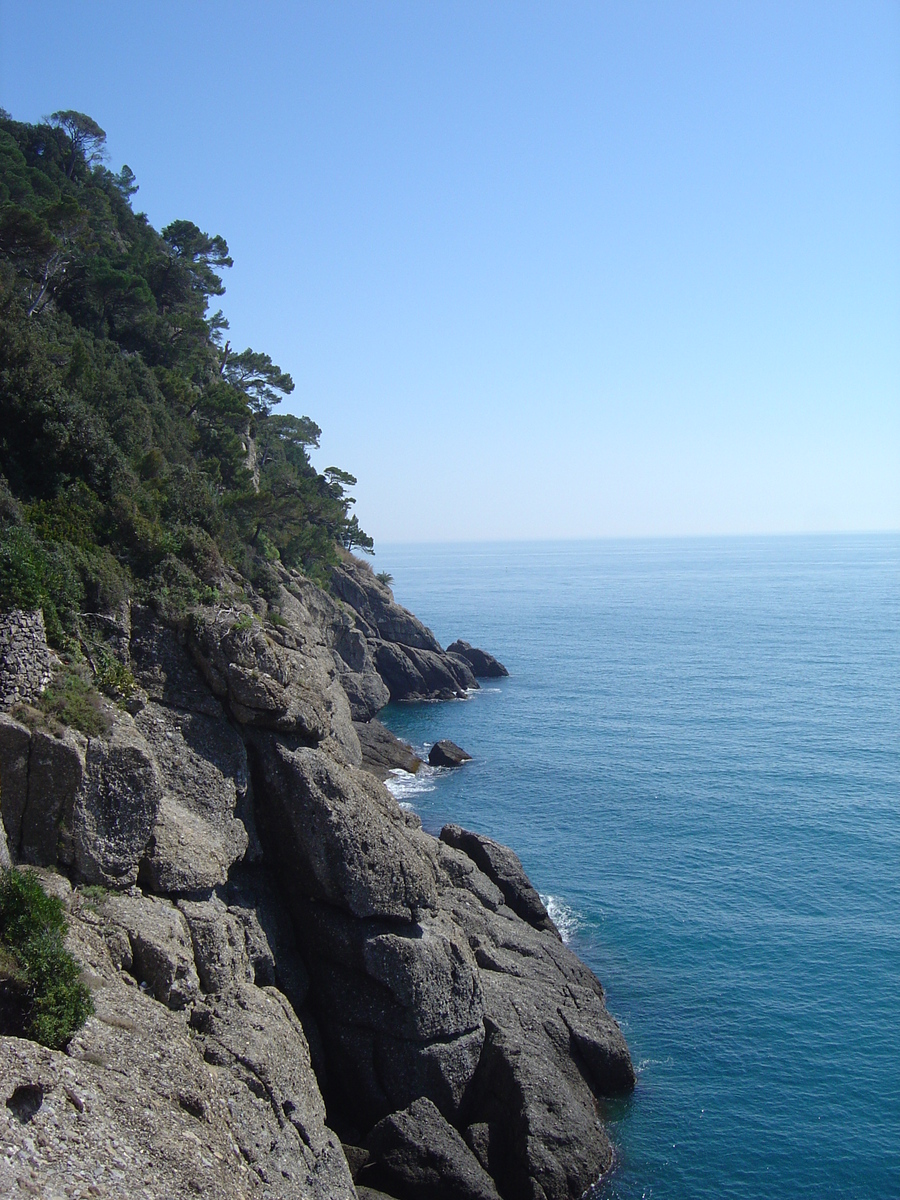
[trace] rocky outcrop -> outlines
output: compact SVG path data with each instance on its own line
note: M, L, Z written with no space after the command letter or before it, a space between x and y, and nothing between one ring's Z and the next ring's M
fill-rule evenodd
M247 979L246 956L230 979L221 974L217 992L206 994L194 963L186 918L171 904L132 892L99 902L68 889L70 948L84 964L96 1011L62 1054L14 1037L0 1037L0 1111L5 1153L0 1159L0 1190L5 1195L152 1197L199 1195L234 1200L277 1196L286 1200L354 1200L355 1192L338 1139L328 1128L303 1029L283 993Z
M467 641L457 640L448 647L447 652L461 657L467 662L476 678L495 678L506 677L509 673L505 666L491 654L472 646Z
M335 598L285 570L275 610L253 595L199 609L179 628L164 625L145 607L93 625L138 686L103 737L25 724L0 713L0 804L10 859L66 873L44 876L71 909L71 945L92 981L97 1010L63 1055L0 1036L0 1091L5 1089L9 1154L0 1161L0 1187L63 1191L71 1178L111 1196L203 1194L351 1200L355 1189L336 1128L348 1145L361 1196L574 1200L609 1167L613 1153L598 1118L598 1098L629 1091L635 1081L626 1045L595 977L564 945L514 852L483 835L447 825L437 840L396 803L379 778L420 760L372 716L387 696L456 697L475 684L469 657L443 652L429 631L398 605L365 565L349 560L336 570Z
M404 1200L500 1200L494 1183L458 1133L442 1116L434 1104L422 1096L405 1110L387 1116L373 1128L366 1140L372 1163L363 1169L359 1178L390 1189L390 1193Z
M411 774L417 773L423 761L417 756L409 745L399 739L378 720L373 719L366 722L355 722L354 724L361 747L363 766L381 780L386 779L393 770L401 770Z
M430 765L441 767L457 767L468 761L473 757L449 739L442 739L433 745L429 751L428 760Z
M441 841L467 854L483 873L498 886L506 903L516 914L535 928L556 932L556 928L537 892L531 884L517 855L509 848L485 836L465 830L456 825L446 824L441 831Z

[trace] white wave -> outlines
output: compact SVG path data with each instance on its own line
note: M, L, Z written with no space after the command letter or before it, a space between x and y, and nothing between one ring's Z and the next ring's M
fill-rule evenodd
M414 810L414 799L434 790L438 776L442 770L424 763L414 775L400 768L393 768L385 782L386 786L403 809Z
M581 927L583 923L581 917L572 907L559 897L547 894L541 894L540 898L546 909L551 919L557 927L564 943L568 944L571 938Z

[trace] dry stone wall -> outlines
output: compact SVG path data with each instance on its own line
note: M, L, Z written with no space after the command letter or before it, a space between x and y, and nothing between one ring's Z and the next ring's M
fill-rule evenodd
M47 645L43 614L39 611L13 610L3 614L0 623L0 708L10 708L19 703L34 704L51 680L51 653Z

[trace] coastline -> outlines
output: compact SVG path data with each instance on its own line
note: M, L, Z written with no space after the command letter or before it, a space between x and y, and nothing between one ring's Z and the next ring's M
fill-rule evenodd
M630 1091L635 1079L626 1045L592 972L568 950L511 849L451 825L434 838L366 767L365 740L385 697L450 699L478 686L461 654L448 653L362 564L348 558L335 572L337 601L296 574L282 573L277 622L254 597L196 611L182 627L168 626L147 609L130 609L115 643L139 689L102 737L23 723L21 688L15 716L0 715L0 761L4 825L14 861L35 866L68 907L71 945L93 981L96 1012L63 1053L3 1037L0 1079L11 1093L26 1074L43 1101L27 1125L9 1118L13 1141L42 1133L40 1165L0 1167L0 1183L59 1179L74 1150L67 1126L90 1118L92 1169L115 1176L98 1143L112 1132L130 1151L118 1153L150 1190L198 1183L222 1196L353 1197L357 1186L391 1196L438 1195L575 1200L612 1165L612 1148L598 1121L598 1098ZM108 1073L115 1062L116 1090L131 1102L113 1112ZM126 1112L165 1111L151 1131ZM184 1151L191 1131L202 1152L200 1167ZM84 1107L67 1099L65 1072Z

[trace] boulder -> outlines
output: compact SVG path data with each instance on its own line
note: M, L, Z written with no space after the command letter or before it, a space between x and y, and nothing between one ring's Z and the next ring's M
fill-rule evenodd
M503 664L492 655L482 650L472 646L467 641L457 640L446 649L448 653L458 655L468 662L476 678L494 678L505 677L510 674Z
M485 875L499 887L509 907L524 920L536 928L558 933L537 891L530 882L518 857L511 849L485 836L465 830L456 825L446 824L441 831L441 841L466 853Z
M401 769L409 773L415 773L421 767L422 762L407 743L400 740L378 720L372 719L364 723L356 722L355 726L363 757L363 766L371 773L381 780L387 778L392 770Z
M448 739L442 739L433 745L429 751L428 760L430 765L441 767L454 767L462 765L465 761L471 761L472 756Z
M371 1182L377 1187L383 1187L400 1200L500 1200L494 1183L458 1133L427 1098L421 1097L404 1110L390 1115L373 1127L365 1143L372 1161L362 1168L359 1175L360 1182Z

